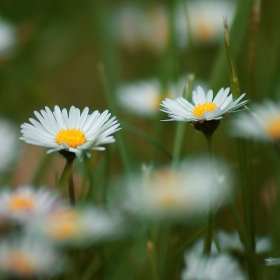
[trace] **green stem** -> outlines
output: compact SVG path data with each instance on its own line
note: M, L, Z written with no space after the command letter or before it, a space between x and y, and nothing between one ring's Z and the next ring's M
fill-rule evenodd
M68 187L70 203L73 207L75 204L75 195L73 177L73 163L76 157L75 153L70 152L62 150L60 152L66 159L66 163L62 174L60 180L59 184L62 184L65 180L67 177L68 181Z

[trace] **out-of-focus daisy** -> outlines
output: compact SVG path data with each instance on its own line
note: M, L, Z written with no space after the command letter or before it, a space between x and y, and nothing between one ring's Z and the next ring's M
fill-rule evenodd
M193 42L197 44L218 42L223 40L223 25L222 23L224 18L226 17L230 25L234 17L236 8L236 4L234 1L208 0L201 0L199 1L191 1L179 2L176 9L175 24L175 30L176 38L180 47L182 48L186 47L189 43L190 39L188 36L192 36ZM187 27L189 23L190 33L189 35Z
M17 30L15 26L6 20L0 17L0 57L10 57L15 53L17 41Z
M27 229L29 233L33 233L47 238L55 242L65 244L88 244L92 242L100 242L104 240L109 240L118 237L123 229L119 217L99 208L88 208L84 209L72 208L61 208L38 220L34 220L32 224L30 223Z
M237 136L247 138L254 138L258 140L275 141L280 141L280 102L276 103L270 100L266 100L260 104L255 104L251 106L251 111L244 112L234 119L233 122L230 133L234 136Z
M230 233L223 231L218 231L216 234L217 239L221 250L224 251L236 253L244 253L245 249L243 244L240 239L238 232L234 232ZM262 254L263 253L270 251L272 248L272 244L270 239L266 237L256 237L256 253ZM204 239L201 238L193 245L191 251L193 252L202 253L204 244ZM214 253L218 253L216 246L214 241L212 241L211 252Z
M35 218L41 217L51 211L61 203L58 194L55 193L43 188L35 189L31 186L27 185L22 185L15 189L3 189L0 193L0 216L5 219L12 220L20 222L31 220Z
M269 266L280 265L280 258L267 258L266 260L265 258L266 265Z
M130 4L114 10L113 14L111 16L111 25L110 31L116 42L124 47L129 51L137 51L146 50L158 53L165 49L169 38L169 23L168 12L163 6L155 5L145 7L133 4Z
M182 280L204 279L211 280L246 280L246 277L240 268L238 263L233 257L229 255L224 253L214 256L207 256L194 253L189 254L185 254L185 259L186 267L183 271L181 277Z
M245 92L239 97L235 100L233 100L232 94L229 94L230 90L229 88L221 88L213 100L213 92L214 91L210 90L205 94L204 90L198 85L197 91L193 91L192 98L193 104L188 101L182 97L178 97L177 99L173 100L166 98L161 105L165 108L161 111L168 113L169 117L170 117L169 121L181 121L193 123L200 122L215 120L220 120L226 114L232 113L250 101L247 100L243 101L240 100L245 96Z
M4 273L17 279L23 279L27 278L29 279L35 276L51 276L60 272L63 267L62 259L58 255L50 243L45 240L40 240L29 237L15 238L6 241L1 239L0 246L0 269L1 273Z
M101 115L97 110L90 114L89 113L89 109L87 106L81 114L79 109L72 106L68 114L66 109L61 109L56 105L53 112L47 107L39 112L35 111L34 113L39 121L32 118L29 119L31 123L25 123L21 125L21 131L23 136L19 138L27 143L45 147L50 149L46 152L49 153L62 150L73 153L77 156L80 157L83 151L92 150L105 150L105 148L99 146L101 145L115 142L115 138L111 135L120 129L119 124L115 119L115 117L109 119L111 114L106 109Z
M9 121L5 119L0 118L0 143L1 147L0 154L0 173L8 171L12 164L13 164L19 153L18 136L18 132L13 124Z
M174 98L183 94L183 91L186 83L186 79L180 81L176 84L173 84L168 87L164 93L158 80L152 79L154 80L141 81L133 83L125 84L119 86L117 93L118 98L118 102L121 107L134 114L151 117L157 113L161 102L165 97Z
M225 201L230 192L231 188L232 179L226 166L220 162L214 162L220 176L218 180L209 165L208 159L201 158L186 162L182 162L176 171L167 167L149 172L149 174L137 175L129 177L125 183L125 192L122 196L124 203L124 207L136 215L142 215L149 219L163 219L170 218L170 220L181 220L195 214L204 214L214 207Z

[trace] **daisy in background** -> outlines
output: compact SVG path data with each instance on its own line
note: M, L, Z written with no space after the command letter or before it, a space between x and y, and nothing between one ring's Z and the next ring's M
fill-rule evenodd
M19 154L20 148L19 149L18 138L18 131L13 123L12 124L9 120L2 118L0 118L0 143L1 147L0 154L0 173L4 173L10 170L10 169L15 162Z
M34 113L39 121L32 118L29 119L30 123L25 123L21 125L21 129L22 137L19 138L27 143L48 148L47 153L58 151L65 151L70 152L81 158L81 156L83 151L94 150L105 150L105 148L100 146L101 145L107 144L115 142L115 138L111 135L120 129L119 124L114 117L110 119L111 114L106 109L101 115L97 110L90 114L89 113L89 109L87 106L81 113L79 109L72 106L68 113L66 109L61 109L56 105L53 112L47 107L39 112L35 111Z
M143 216L149 219L160 220L181 221L187 218L195 215L204 217L208 210L217 207L226 201L228 196L231 192L232 184L233 181L230 173L225 164L219 161L216 161L218 180L209 165L208 159L204 158L198 158L191 161L182 162L177 170L172 169L167 167L154 170L147 169L147 172L141 175L135 175L127 178L119 184L125 188L122 193L119 189L122 199L122 206L128 211L138 216Z
M159 109L160 103L165 97L174 98L183 94L187 79L185 77L180 79L177 83L170 84L164 92L160 83L158 79L145 80L132 83L125 83L120 85L117 90L117 99L120 106L127 111L133 114L141 116L152 117L157 114Z
M14 236L14 237L8 240L1 240L0 245L0 269L1 275L5 274L6 276L15 277L15 279L30 279L36 276L52 276L60 272L63 268L63 263L62 259L55 250L51 244L45 240L36 239L26 236L22 237L18 237Z
M36 218L41 218L48 213L54 210L55 208L64 204L57 193L44 188L35 189L35 188L29 185L22 185L15 189L2 189L0 193L0 217L3 219L10 220L22 223L23 222L31 221Z
M62 207L64 208L59 208L45 216L39 219L35 220L26 227L28 234L32 234L46 238L53 242L60 244L77 245L88 245L92 243L101 242L105 240L113 240L120 236L124 229L123 223L120 217L101 208L95 207L82 208Z
M250 111L244 112L237 117L232 122L230 133L234 136L246 138L253 138L257 140L273 142L278 142L280 139L280 102L274 102L270 100L266 100L259 104L252 104Z
M179 1L175 11L176 14L175 19L175 33L178 44L182 49L188 46L191 40L197 45L221 42L224 41L223 18L226 17L231 26L231 24L234 18L236 9L236 1L206 0L197 0L195 1ZM188 24L191 33L190 35L188 31ZM190 40L189 36L192 36Z
M246 280L247 278L243 272L240 268L238 261L228 254L222 253L218 255L212 256L207 256L196 253L186 253L184 258L185 260L186 267L183 271L181 275L181 280L192 280L197 279L205 280L203 279L212 280Z
M280 258L267 258L266 260L265 258L266 265L269 266L280 265Z

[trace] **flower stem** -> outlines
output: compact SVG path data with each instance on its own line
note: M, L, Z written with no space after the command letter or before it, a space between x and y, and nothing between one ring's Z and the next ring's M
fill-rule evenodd
M60 153L61 154L66 158L66 163L62 174L59 183L62 184L65 180L67 177L68 181L68 187L70 203L73 207L75 204L75 195L73 177L73 163L76 157L76 156L74 153L62 150Z

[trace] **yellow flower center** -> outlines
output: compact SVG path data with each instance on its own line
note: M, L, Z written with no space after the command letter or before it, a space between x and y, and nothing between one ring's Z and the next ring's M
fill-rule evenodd
M202 118L203 114L206 112L210 112L216 109L217 107L218 106L214 103L210 102L202 104L200 104L196 105L193 110L193 113L194 115L199 117Z
M60 146L62 143L66 143L69 147L75 148L85 143L86 142L86 138L83 132L77 129L67 129L65 130L60 130L57 135L56 137L56 141Z
M34 209L35 206L34 203L33 199L30 197L23 197L19 195L15 195L13 196L12 196L10 201L9 204L9 209L14 212L26 211L30 211Z
M62 240L74 237L78 234L80 230L79 227L79 216L75 211L71 210L67 210L62 212L51 214L53 215L49 217L47 221L47 227L46 229L50 237L54 239L55 240Z
M34 274L34 265L28 254L24 252L17 250L13 250L9 252L8 251L7 261L5 264L4 269L8 271L12 271L19 275L24 276L30 276Z
M272 121L267 125L267 126L265 130L268 136L274 140L280 139L280 119L276 119Z

